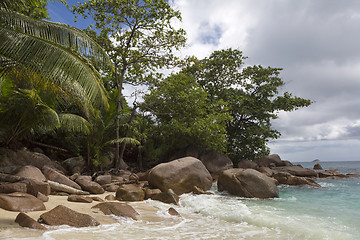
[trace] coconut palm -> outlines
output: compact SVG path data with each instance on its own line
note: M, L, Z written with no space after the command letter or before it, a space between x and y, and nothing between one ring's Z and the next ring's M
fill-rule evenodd
M107 55L99 45L93 41L83 32L66 24L48 22L31 18L10 10L25 4L25 0L16 1L10 0L1 0L0 6L0 137L6 136L8 142L30 132L56 128L60 125L61 115L56 114L55 107L71 102L81 107L85 116L95 107L108 107L107 96L98 70L94 67L93 62L98 68L108 67L113 68ZM38 0L27 0L27 4L34 3ZM80 121L72 121L73 124Z

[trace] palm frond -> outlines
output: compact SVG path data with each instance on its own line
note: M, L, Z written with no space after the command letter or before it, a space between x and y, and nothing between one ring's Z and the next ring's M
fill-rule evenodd
M0 46L0 57L6 58L23 65L36 73L41 74L46 78L51 79L57 84L70 86L75 83L79 83L82 88L85 95L88 96L92 103L97 106L107 106L107 95L99 74L89 62L86 63L79 55L53 44L54 43L42 39L12 30L4 28L0 28L0 42L2 43ZM0 64L0 69L4 68Z
M104 144L104 146L107 145L113 145L117 143L123 144L121 143L123 143L135 145L140 145L140 142L137 140L133 138L127 137L122 137L124 138L114 139L109 141Z
M87 135L89 134L91 129L91 125L87 120L80 116L74 114L70 114L66 113L68 114L59 114L59 117L61 125L60 129L67 131L72 132L82 133Z
M16 31L44 39L75 51L91 59L98 65L104 68L108 68L112 69L112 64L110 58L102 48L85 33L78 29L66 24L34 19L15 12L11 12L0 9L0 26L9 29L15 29Z

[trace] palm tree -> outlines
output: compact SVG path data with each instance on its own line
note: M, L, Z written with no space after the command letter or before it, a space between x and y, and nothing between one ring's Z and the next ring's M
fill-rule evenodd
M111 61L101 47L82 31L64 24L34 19L10 10L25 4L25 0L16 1L10 0L1 0L0 5L0 134L8 136L7 143L26 133L38 130L53 129L59 126L61 117L54 110L56 106L70 102L77 102L87 117L94 107L99 108L108 106L107 94L98 71L94 66L112 68ZM39 0L27 0L27 4L32 4Z

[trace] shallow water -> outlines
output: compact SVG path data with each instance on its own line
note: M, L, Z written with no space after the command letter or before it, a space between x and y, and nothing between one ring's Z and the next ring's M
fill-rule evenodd
M339 239L343 240L352 239L359 239L360 233L360 178L355 178L337 180L330 180L318 179L317 182L323 187L319 188L300 186L279 186L280 198L264 200L240 198L217 192L215 184L212 189L213 195L201 195L183 194L180 199L180 206L173 206L183 217L170 216L167 212L170 206L160 202L149 200L144 202L153 207L151 212L143 202L132 204L144 217L139 221L130 220L125 218L117 218L117 223L95 227L83 228L78 229L64 226L51 228L51 230L44 233L35 230L21 229L10 229L0 232L0 239L109 239L227 239ZM337 168L344 173L359 173L360 162L345 163L320 163L325 168ZM312 167L314 163L305 163L304 167Z

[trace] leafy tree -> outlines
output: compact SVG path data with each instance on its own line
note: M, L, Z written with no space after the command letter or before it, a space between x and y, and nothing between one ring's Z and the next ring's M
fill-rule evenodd
M162 139L160 141L164 144L156 147L162 147L164 152L162 154L170 152L176 149L181 149L193 144L197 146L221 151L225 151L226 147L226 123L230 118L221 100L211 103L208 98L208 94L197 84L194 77L180 73L181 74L172 75L168 77L163 81L150 88L150 93L144 96L145 103L141 106L144 111L150 112L155 118L154 134L158 140L160 135Z
M122 107L124 109L122 98L122 91L124 83L135 84L142 84L151 82L156 75L155 70L174 63L176 59L172 52L185 44L184 30L174 28L172 22L181 19L180 12L173 10L167 1L163 0L117 0L111 1L99 0L97 1L87 1L74 8L74 13L87 17L91 16L96 21L95 25L88 27L89 31L107 51L115 66L115 71L113 77L107 85L116 87L117 99L117 107L116 114L120 115ZM116 147L117 150L115 162L116 167L119 167L121 161L123 161L124 145L120 148L118 143ZM116 130L115 128L116 139L120 138L120 125L119 118L116 118Z
M256 66L243 67L245 58L240 50L232 49L227 49L213 52L209 57L195 63L183 71L196 77L198 82L209 94L209 98L213 103L221 100L225 102L231 116L231 120L227 122L227 129L228 153L235 162L244 158L254 160L269 153L269 150L266 144L271 139L277 139L281 133L271 127L271 120L276 119L279 111L292 111L301 107L305 107L311 104L310 100L292 96L289 92L280 93L279 89L285 84L279 76L281 69L268 67Z

